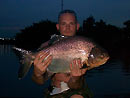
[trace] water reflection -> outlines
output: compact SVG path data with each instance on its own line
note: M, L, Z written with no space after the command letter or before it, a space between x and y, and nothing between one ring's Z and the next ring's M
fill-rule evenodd
M126 52L125 53L121 52L117 57L119 58L113 58L108 61L105 65L91 70L86 73L86 81L89 87L93 93L95 97L93 98L129 98L130 96L130 61L128 53L128 51L124 50L122 50ZM9 45L0 45L0 87L0 97L31 97L42 98L43 96L43 90L49 86L50 81L46 81L48 82L43 86L39 86L32 82L31 77L30 79L31 75L32 69L27 76L27 77L22 80L18 80L17 75L18 70L19 66L18 59L13 52L11 47L13 46Z
M129 53L130 47L122 46L122 48L118 49L117 50L117 54L116 52L114 58L116 58L122 62L123 63L122 70L124 74L129 75L130 71L130 51Z
M1 46L0 44L0 56L9 55L11 54L11 51L12 45L6 45L2 44Z
M118 60L119 59L114 59L112 60L111 60L106 64L105 65L90 71L87 74L89 75L86 75L86 79L89 86L93 92L95 96L95 98L106 98L106 96L114 96L112 97L108 97L111 98L127 98L125 97L120 97L123 96L128 96L128 95L130 92L130 75L128 76L126 76L122 70L122 66L125 64L123 62ZM117 95L122 95L119 97L115 96Z

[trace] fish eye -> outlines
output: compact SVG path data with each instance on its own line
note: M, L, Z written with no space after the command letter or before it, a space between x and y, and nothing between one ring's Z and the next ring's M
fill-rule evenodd
M92 54L91 53L90 57L94 58L94 55Z

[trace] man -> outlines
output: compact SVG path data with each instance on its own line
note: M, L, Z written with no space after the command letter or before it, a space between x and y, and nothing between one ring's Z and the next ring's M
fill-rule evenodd
M71 72L70 74L61 73L57 73L51 78L52 80L52 86L57 88L61 88L61 83L63 83L67 86L65 87L69 88L65 91L62 92L67 92L68 89L73 89L81 89L82 88L84 84L84 80L83 76L87 70L87 68L83 69L81 69L82 65L82 63L80 59L75 58L70 64L70 68ZM60 34L64 36L75 36L76 34L76 32L79 28L79 23L77 22L77 18L75 12L71 10L63 10L65 11L60 12L58 19L58 24L56 24L57 30L59 30ZM44 84L44 83L48 78L46 74L46 70L49 65L51 62L53 57L50 54L49 56L49 51L46 51L46 53L39 53L34 61L34 71L32 76L32 80L36 82L38 84ZM81 94L73 93L75 94L71 94L70 98L84 98ZM65 97L58 97L58 95L59 94L52 94L52 96L57 96L57 97L51 97L53 98L67 98ZM49 42L47 42L43 44L42 47L46 47L47 46ZM52 93L51 91L48 93ZM46 60L43 59L47 58ZM44 62L42 61L44 60Z

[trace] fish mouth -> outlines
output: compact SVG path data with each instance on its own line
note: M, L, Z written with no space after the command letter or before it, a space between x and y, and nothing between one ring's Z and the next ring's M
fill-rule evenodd
M109 56L105 58L105 63L111 58Z
M104 64L108 61L110 57L108 57L110 56L106 57L97 64L98 66L99 64L99 66Z

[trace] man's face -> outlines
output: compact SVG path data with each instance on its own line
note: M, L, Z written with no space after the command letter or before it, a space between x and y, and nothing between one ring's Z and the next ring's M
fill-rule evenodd
M77 33L76 32L79 28L79 24L77 23L74 15L70 13L65 13L61 15L59 20L59 24L56 25L58 31L59 30L61 34L62 35L69 36L73 36Z

